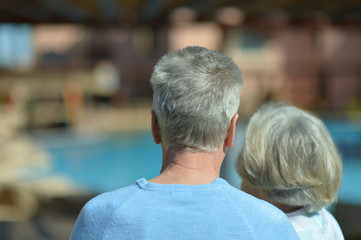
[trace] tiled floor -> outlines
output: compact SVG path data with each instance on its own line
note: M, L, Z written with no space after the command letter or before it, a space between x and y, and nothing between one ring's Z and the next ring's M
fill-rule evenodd
M50 201L42 203L39 212L33 218L28 221L18 222L0 222L0 240L68 240L69 238L78 214L82 207L92 196L84 196L80 197L71 197L54 199Z

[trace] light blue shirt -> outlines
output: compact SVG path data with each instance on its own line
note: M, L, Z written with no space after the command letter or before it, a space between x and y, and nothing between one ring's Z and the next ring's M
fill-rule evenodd
M136 181L133 185L100 195L89 201L83 208L74 227L71 238L73 240L109 239L114 240L122 239L175 240L191 240L195 239L210 240L230 240L234 239L255 240L265 239L270 240L286 240L299 239L287 217L280 210L264 201L255 198L229 185L225 180L218 178L211 184L199 185L165 184L157 184L149 182L143 178Z

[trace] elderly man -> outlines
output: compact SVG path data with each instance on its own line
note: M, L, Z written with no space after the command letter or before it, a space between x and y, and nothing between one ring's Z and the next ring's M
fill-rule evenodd
M177 239L218 239L269 239L298 239L297 235L285 215L275 207L234 188L218 176L227 149L233 145L239 100L242 83L240 70L229 58L219 53L200 47L188 47L173 53L166 54L156 65L150 81L154 90L152 118L152 132L155 144L160 144L163 152L162 167L160 174L151 180L140 179L130 186L97 196L85 205L80 214L73 231L71 239Z

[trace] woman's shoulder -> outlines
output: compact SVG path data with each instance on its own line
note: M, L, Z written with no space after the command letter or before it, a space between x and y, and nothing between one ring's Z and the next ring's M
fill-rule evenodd
M310 239L308 240L324 239L326 236L328 240L329 239L341 240L344 239L342 232L336 220L330 212L324 208L319 211L311 214L307 213L304 209L300 209L294 212L286 214L293 226L302 240Z

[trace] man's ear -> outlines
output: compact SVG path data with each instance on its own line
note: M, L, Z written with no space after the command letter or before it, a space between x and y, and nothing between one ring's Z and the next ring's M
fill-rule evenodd
M152 117L151 126L153 139L156 144L162 143L161 142L161 137L159 123L156 115L154 111L154 110L151 111Z
M228 130L227 131L227 136L225 140L225 144L228 148L232 147L235 136L236 127L236 123L239 116L237 113L232 117Z

